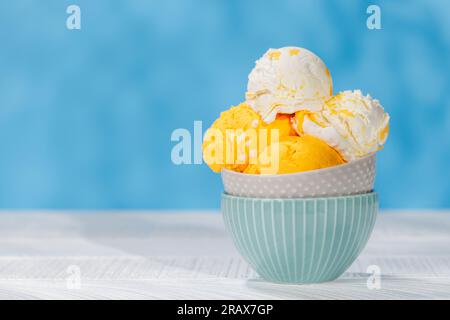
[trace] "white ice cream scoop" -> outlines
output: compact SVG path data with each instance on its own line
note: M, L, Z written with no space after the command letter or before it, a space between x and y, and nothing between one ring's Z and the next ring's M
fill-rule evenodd
M322 110L314 113L298 114L293 118L293 126L299 134L308 134L316 137L324 141L329 145L337 150L346 161L352 161L361 158L382 148L387 138L389 130L389 116L384 110L379 101L368 96L363 96L360 90L354 91L345 91L340 93L328 101Z
M306 49L295 47L285 47L278 49L269 49L260 59L256 61L256 65L249 75L246 96L246 101L254 110L258 112L266 123L272 122L278 113L293 113L299 110L319 111L323 106L324 102L330 98L332 94L332 81L329 70L319 57Z

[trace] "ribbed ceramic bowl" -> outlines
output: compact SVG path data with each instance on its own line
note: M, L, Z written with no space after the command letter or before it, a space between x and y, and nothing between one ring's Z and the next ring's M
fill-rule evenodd
M357 194L370 192L374 188L375 170L375 153L366 157L341 165L322 169L290 174L268 175L245 174L224 169L222 171L222 179L226 193L232 195L244 197L271 198L296 198L334 196L339 196Z
M367 243L375 222L378 209L378 199L376 193L369 193L360 195L307 199L262 199L237 197L223 194L222 199L222 209L224 221L239 252L261 277L272 282L297 284L306 283L315 283L334 280L340 276L354 261Z

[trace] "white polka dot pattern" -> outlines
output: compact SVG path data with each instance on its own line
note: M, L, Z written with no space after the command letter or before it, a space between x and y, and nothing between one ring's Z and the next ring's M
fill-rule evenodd
M256 175L239 173L227 170L222 170L222 178L226 193L234 196L264 198L298 198L332 196L342 196L369 192L373 190L375 174L375 155L372 155L343 165L317 170L292 174L272 175Z

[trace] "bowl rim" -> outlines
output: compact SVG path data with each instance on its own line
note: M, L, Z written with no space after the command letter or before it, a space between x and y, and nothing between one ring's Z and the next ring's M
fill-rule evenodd
M313 175L319 173L323 173L325 172L343 168L343 167L352 165L356 163L368 161L369 159L374 158L375 160L376 152L375 152L359 159L348 162L338 165L330 167L325 168L306 171L293 173L281 174L260 174L244 173L233 171L222 167L221 174L222 178L224 174L228 175L232 175L251 178L256 177L260 179L268 178L272 178L294 176L302 176Z
M356 194L339 196L329 196L313 197L291 198L270 198L248 197L236 196L228 194L223 192L220 198L229 200L236 199L241 199L261 201L307 201L328 200L349 199L353 198L372 197L378 198L378 194L375 190L371 190L373 191Z

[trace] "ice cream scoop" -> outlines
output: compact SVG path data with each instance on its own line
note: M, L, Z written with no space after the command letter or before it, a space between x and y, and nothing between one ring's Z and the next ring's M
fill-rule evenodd
M260 114L263 121L269 123L275 120L277 114L281 113L290 114L300 110L319 111L323 106L324 102L332 96L332 81L330 73L327 67L319 57L313 53L305 49L297 47L286 47L278 49L269 49L260 59L256 61L256 65L249 75L246 96L246 102L256 111Z
M245 104L232 107L228 110L222 112L220 116L205 133L203 144L203 154L204 160L214 172L220 172L222 168L227 168L234 171L241 172L247 167L249 161L238 161L238 149L234 148L236 136L236 134L241 134L250 129L256 129L260 124L260 116L251 108Z
M310 135L304 135L302 136L290 136L282 138L278 143L273 143L260 153L258 158L259 162L255 164L251 164L245 169L244 173L257 174L286 174L307 171L329 167L345 163L337 151L330 147L324 142ZM275 152L279 156L274 156Z
M235 106L224 112L222 112L220 116L205 133L203 145L203 156L205 161L214 172L220 172L223 167L238 172L243 172L250 163L256 163L258 158L259 150L264 149L273 142L279 141L280 138L291 135L297 135L291 124L291 115L278 115L272 123L268 124L264 123L256 112L246 104L242 104Z
M360 90L354 91L344 91L327 101L322 110L317 112L301 111L297 112L293 120L293 126L299 135L307 134L319 138L338 151L346 161L350 161L361 158L382 148L387 138L389 130L389 116L384 110L379 101L368 96L363 96Z
M274 130L278 130L279 134L278 133L279 138L282 138L288 136L297 136L297 134L295 130L292 125L292 117L295 115L283 114L278 114L273 122L272 122L268 124L262 121L259 122L258 130L260 130L265 129L269 131ZM270 144L270 139L269 142Z

